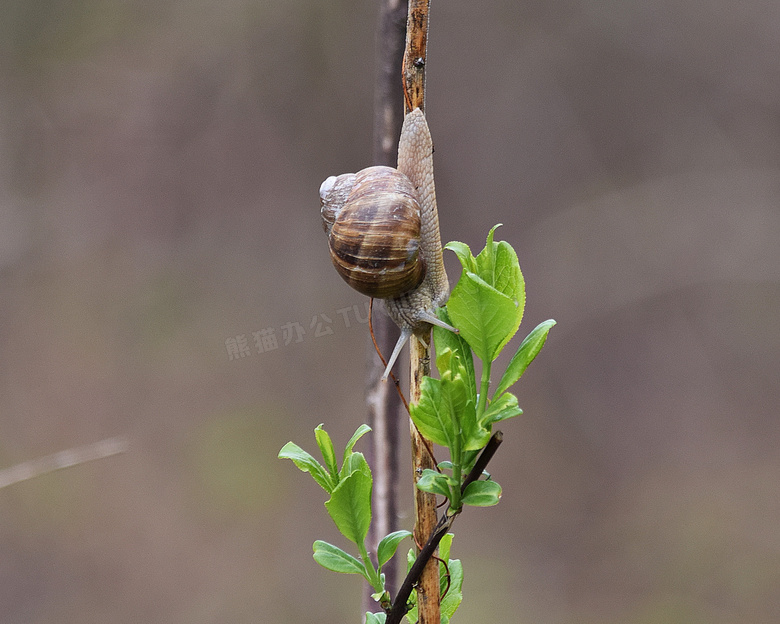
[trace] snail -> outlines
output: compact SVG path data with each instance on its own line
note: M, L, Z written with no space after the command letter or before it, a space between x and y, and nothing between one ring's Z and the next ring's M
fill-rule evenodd
M327 234L331 259L336 270L349 285L367 296L384 299L388 313L402 331L381 379L386 380L401 350L413 333L424 334L433 324L457 333L457 329L437 318L435 310L446 303L449 295L449 285L443 262L433 175L433 144L425 116L419 108L405 116L399 142L397 169L383 166L372 166L358 172L328 177L320 187L321 211L323 226Z

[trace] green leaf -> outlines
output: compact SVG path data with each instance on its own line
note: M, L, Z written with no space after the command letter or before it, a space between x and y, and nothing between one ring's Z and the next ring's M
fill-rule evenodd
M494 238L495 230L502 224L497 224L488 233L485 246L475 258L474 266L476 267L473 271L485 280L489 285L496 287L496 282L495 278L496 270L496 253L498 244L494 242Z
M461 366L440 371L441 377L441 390L442 398L446 405L455 435L461 434L464 418L468 417L469 405L471 408L471 412L475 414L475 410L473 402L470 398L467 386L462 374L463 370Z
M500 224L491 229L488 235L485 247L476 258L476 273L489 284L519 303L520 315L524 307L524 282L516 253L510 244L506 241L494 242L494 233Z
M406 613L407 622L417 622L417 609L416 605L417 601L417 596L416 591L413 591L410 596L407 604L412 605L412 608ZM407 553L407 574L416 560L416 554L414 549L411 547Z
M407 530L400 530L389 534L380 541L377 547L377 558L379 569L392 558L396 551L401 541L407 537L411 537L412 533Z
M379 602L385 601L388 604L390 604L390 599L389 594L386 590L382 589L371 594L372 599ZM386 587L386 578L384 573L380 573L380 581L379 585L383 588Z
M365 624L385 624L386 620L386 614L383 612L381 612L374 614L366 612L366 617Z
M500 485L494 481L475 481L468 485L462 498L464 504L481 507L484 507L496 505L499 501L502 491Z
M438 555L440 559L445 560L449 560L451 547L454 537L453 533L449 532L444 535L440 541L439 546L439 551Z
M313 543L313 556L316 562L326 569L339 573L354 574L359 574L368 579L367 572L363 563L353 556L338 547L323 541L318 540Z
M483 426L489 431L491 427L494 423L514 417L522 414L522 410L518 407L518 402L516 396L511 393L506 392L491 402L483 417Z
M546 341L550 329L556 324L555 320L550 319L539 324L523 341L510 362L500 381L495 396L499 396L507 390L515 383L519 380L544 345Z
M371 427L365 424L361 424L358 428L348 442L345 449L343 459L343 464L346 463L349 456L352 452L355 445L360 438L367 433L371 431Z
M441 600L440 607L442 618L442 624L446 621L450 620L462 602L463 596L462 592L463 576L463 567L461 561L457 559L449 559L447 568L450 576L450 584L448 592ZM442 571L442 577L445 582L444 575L447 572Z
M323 429L323 425L321 424L315 428L315 438L324 459L325 465L335 482L338 483L339 477L336 456L334 446L328 433Z
M330 500L325 503L327 510L340 532L348 539L357 544L363 544L369 529L371 517L371 502L372 480L371 475L362 470L356 470L343 479L333 491Z
M411 547L407 553L407 573L411 568L416 558L416 554L414 549L412 548Z
M491 433L489 429L484 427L481 423L477 422L476 407L473 400L469 400L462 410L460 419L462 436L461 443L461 451L469 451L480 450L488 443ZM457 460L462 464L463 460L463 456Z
M448 477L431 469L425 469L416 484L417 488L426 492L442 495L448 498L451 496Z
M464 272L451 294L447 307L450 317L462 336L482 361L493 361L503 345L511 338L519 324L518 303L486 282L479 276L471 272Z
M444 246L444 248L453 251L457 256L464 270L475 272L476 268L475 260L468 245L464 243L456 241L451 241Z
M462 336L440 327L434 325L433 334L437 364L437 370L442 371L445 365L464 369L460 372L469 387L471 396L476 395L476 378L471 347ZM447 312L446 308L438 308L437 313L438 317L446 323L452 325L453 323ZM449 349L452 353L452 358L446 365L439 357Z
M525 301L525 286L516 253L508 242L493 242L494 234L498 225L490 230L484 249L474 258L466 245L459 243L448 245L458 256L464 268L462 275L451 296L447 306L453 323L460 331L480 359L491 362L516 332L522 318Z
M514 323L511 328L506 334L505 339L498 347L494 357L499 353L516 332L522 319L525 302L525 285L517 256L511 245L505 241L493 242L495 231L500 225L493 226L488 235L485 247L476 258L477 274L488 284L511 299L516 304L516 312Z
M370 468L363 454L359 452L353 452L348 456L346 461L341 470L341 480L354 472L359 471L366 473L370 477L371 473Z
M445 575L449 570L449 588L447 593L442 599L441 604L442 622L445 618L450 619L460 604L462 600L463 569L460 560L450 558L450 553L453 537L453 533L447 533L442 539L439 545L439 558L448 562L447 567L440 563L440 583L442 593L447 586L447 579Z
M421 386L421 395L419 403L410 405L410 413L413 421L422 435L438 445L450 447L455 439L456 431L448 407L443 399L441 381L428 377L424 377Z
M342 478L343 478L356 471L371 471L363 454L359 452L351 452L348 456L341 470Z
M329 474L321 464L311 455L292 442L288 442L279 452L278 457L292 460L299 469L305 472L309 472L317 483L329 494L331 494L335 485Z

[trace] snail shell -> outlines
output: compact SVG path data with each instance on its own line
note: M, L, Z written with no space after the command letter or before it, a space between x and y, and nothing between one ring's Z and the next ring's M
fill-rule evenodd
M446 304L449 293L449 285L443 261L433 175L433 144L425 116L419 108L405 116L399 141L398 169L387 167L370 167L359 172L326 178L320 188L321 212L324 228L328 235L331 258L339 274L354 288L363 294L385 300L387 312L400 329L401 333L383 374L386 380L403 346L413 334L424 337L433 324L457 333L457 329L442 321L436 316L436 309Z
M396 169L383 166L374 166L362 170L357 173L328 178L320 189L323 225L329 237L330 256L336 270L350 286L366 296L385 299L398 297L415 289L424 280L425 264L420 245L421 213L415 190L410 180Z

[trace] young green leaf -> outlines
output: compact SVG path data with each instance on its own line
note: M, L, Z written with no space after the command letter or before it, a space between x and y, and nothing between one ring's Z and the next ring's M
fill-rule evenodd
M374 614L366 612L366 617L365 624L385 624L387 615L383 612L381 612Z
M456 433L451 416L442 394L441 381L428 377L424 377L421 386L421 397L419 403L410 405L410 413L413 421L422 435L437 444L450 447L454 441Z
M451 545L453 537L453 533L448 533L442 539L439 546L439 558L443 561L448 561L446 569L442 562L440 569L441 590L442 592L449 586L446 594L441 601L441 606L442 622L444 622L444 618L450 619L453 615L462 601L463 568L460 560L450 558ZM446 577L449 572L449 578Z
M466 414L469 404L474 409L473 402L470 403L470 397L467 385L463 377L463 366L454 366L440 371L441 377L441 390L442 398L446 405L455 435L462 435L462 420Z
M449 532L444 535L440 541L439 546L439 550L438 557L443 560L449 560L451 547L454 537L454 533Z
M463 504L482 507L491 506L498 504L501 494L501 487L496 481L480 481L473 482L467 486L462 499Z
M444 248L453 251L457 256L464 270L475 272L476 268L475 260L468 245L458 241L451 241L444 246Z
M525 304L525 284L516 253L510 244L505 241L500 241L497 245L495 260L495 280L494 287L511 298L516 302L516 314L514 326L498 349L499 353L516 333L522 321Z
M339 477L336 456L334 446L328 433L323 429L323 425L321 424L315 428L315 438L323 457L327 469L334 481L338 483Z
M475 259L475 263L476 268L474 272L484 279L490 285L497 287L496 280L496 253L498 244L494 242L494 238L495 230L502 224L497 224L488 233L485 246L478 254Z
M449 573L449 588L446 595L442 598L440 607L442 618L442 624L450 620L461 603L463 598L462 590L463 580L463 567L460 559L449 559L447 568L446 569ZM446 582L446 572L442 564L441 579Z
M476 394L476 379L471 348L462 336L434 325L433 334L437 363L437 369L441 371L446 366L452 365L463 367L461 373L469 388L471 396ZM446 308L438 308L437 313L438 317L446 323L452 325L452 321L447 312ZM446 363L440 360L440 356L448 350L451 351L454 364L451 359Z
M360 438L367 433L371 431L371 428L367 425L362 423L358 428L348 442L345 449L343 459L343 464L347 462L348 457L352 452L355 445Z
M516 253L508 242L493 242L494 234L498 225L489 232L485 247L475 258L466 244L452 243L445 246L456 253L464 269L463 273L451 296L447 307L452 320L480 359L491 362L516 332L522 318L525 301L525 286Z
M485 247L475 259L477 268L476 273L492 286L517 302L521 317L524 306L525 295L524 282L516 253L510 244L506 241L494 242L494 233L499 226L497 225L489 232Z
M279 452L278 457L292 460L297 467L302 471L310 473L314 479L328 494L332 493L335 483L325 469L314 457L292 442L288 442Z
M449 315L455 325L479 358L484 361L492 361L497 355L501 346L511 338L517 326L518 312L518 303L483 280L480 276L470 272L465 272L453 290L447 305Z
M325 503L327 510L340 532L348 539L357 544L362 544L368 532L371 518L371 502L372 480L370 473L360 470L356 470L343 479L333 491L330 500Z
M483 427L481 423L477 422L476 406L473 399L469 400L460 412L461 436L461 451L481 450L488 443L490 436L490 429ZM463 461L463 455L456 460L462 465Z
M555 320L550 319L539 324L523 341L515 354L511 360L498 385L495 396L499 396L507 390L515 383L519 380L544 345L546 341L550 329L556 324Z
M352 452L347 458L341 470L341 479L342 479L356 471L361 471L365 473L370 477L371 473L370 468L363 454L359 452Z
M508 392L506 392L492 401L486 411L483 417L483 426L489 431L494 423L514 417L522 414L522 410L519 408L516 396Z
M416 484L417 488L423 491L444 496L449 498L451 494L449 487L449 481L447 476L430 469L425 469Z
M350 574L359 574L368 579L367 572L363 563L353 556L334 545L328 543L320 540L316 540L313 545L313 556L316 562L325 568L334 572Z
M377 558L379 569L392 558L396 551L401 541L407 537L411 537L412 533L407 530L400 530L389 534L380 541L377 547Z
M506 334L504 340L498 345L494 358L499 353L516 332L522 319L525 303L525 285L517 256L511 245L505 241L493 242L495 231L500 225L493 226L488 235L485 247L475 259L477 269L476 273L488 284L511 299L516 304L514 323Z

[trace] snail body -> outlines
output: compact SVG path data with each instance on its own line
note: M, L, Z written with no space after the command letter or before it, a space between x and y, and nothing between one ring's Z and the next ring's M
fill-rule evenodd
M370 167L355 173L328 177L320 188L322 224L328 236L331 259L337 271L348 284L365 295L384 299L388 313L401 330L401 334L388 363L382 379L387 377L402 348L413 333L421 334L429 330L432 324L457 332L455 328L438 319L435 310L445 304L449 294L449 285L443 262L433 176L433 144L424 114L417 108L405 117L399 143L398 168Z

